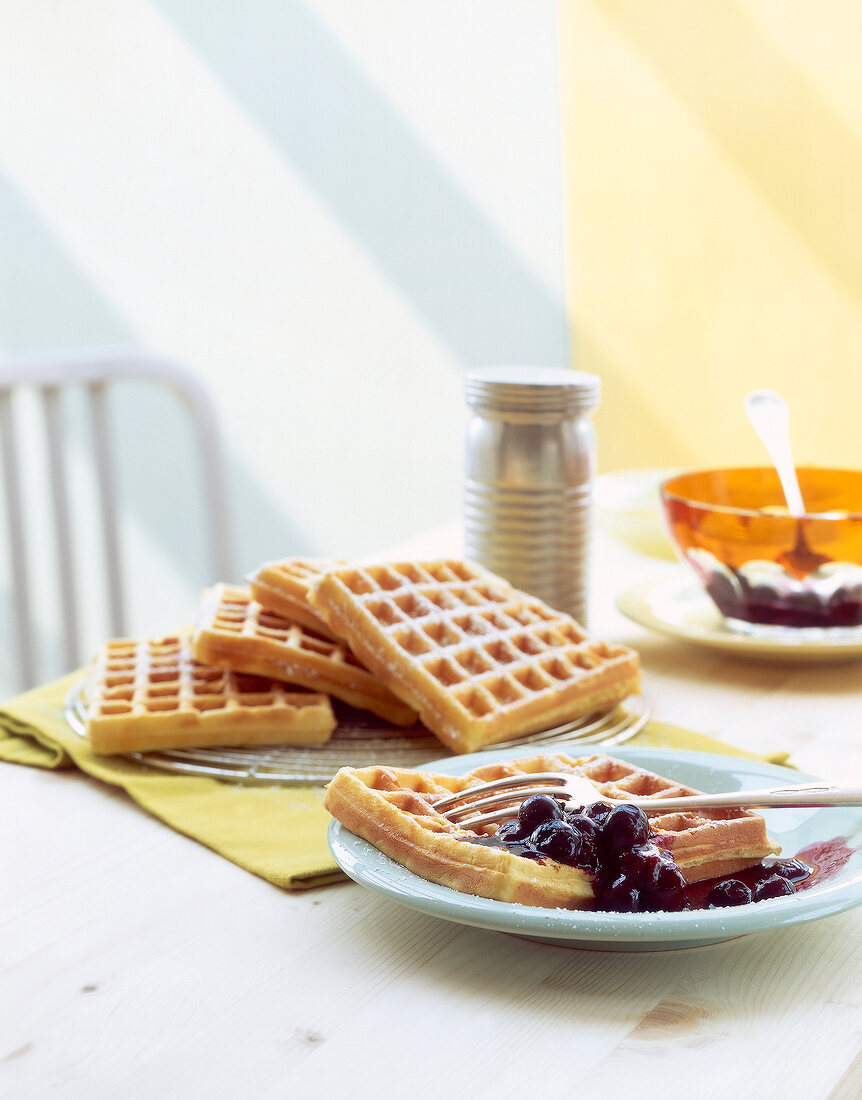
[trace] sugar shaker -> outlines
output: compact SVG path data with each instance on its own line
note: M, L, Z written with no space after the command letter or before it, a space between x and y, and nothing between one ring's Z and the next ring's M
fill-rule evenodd
M467 427L463 508L465 555L515 585L586 624L593 485L596 467L595 436L590 415L599 404L601 383L596 375L562 368L502 366L473 369L466 374L465 392L472 414Z

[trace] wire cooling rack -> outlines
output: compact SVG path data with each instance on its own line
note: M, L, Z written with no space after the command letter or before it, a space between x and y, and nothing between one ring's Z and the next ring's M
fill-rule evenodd
M288 785L324 785L343 767L386 766L412 768L448 755L442 743L420 724L406 728L390 726L368 713L333 702L339 724L328 743L315 747L256 746L252 748L180 749L123 754L123 758L162 771L244 783ZM612 708L590 714L551 729L496 744L492 748L583 745L610 746L629 740L647 723L652 709L647 696L637 695ZM65 717L71 729L85 739L89 684L84 678L71 689L65 700Z

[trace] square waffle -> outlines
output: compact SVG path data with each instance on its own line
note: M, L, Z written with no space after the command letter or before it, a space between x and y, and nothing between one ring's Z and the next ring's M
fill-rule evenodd
M675 811L665 813L649 812L648 817L658 845L670 852L689 883L731 874L761 861L765 856L777 853L780 848L767 836L764 818L757 813L740 809ZM679 797L703 793L610 756L598 755L579 760L575 770L587 778L606 796L636 803L638 798Z
M459 561L433 561L337 568L324 574L314 584L308 597L338 637L344 638L357 657L403 700L417 710L423 723L456 753L471 752L503 740L546 729L616 703L639 688L639 658L631 648L591 640L577 622L477 566Z
M327 741L335 728L335 719L328 695L288 690L277 681L204 666L193 659L188 635L152 640L119 639L106 642L96 652L86 726L92 750L98 754L140 752L172 748L284 744L311 745Z
M327 787L324 805L340 823L422 878L463 892L491 899L548 908L589 909L595 900L594 875L548 858L536 861L504 848L472 843L478 833L447 820L431 806L436 800L498 778L532 772L563 771L588 778L600 792L637 804L638 797L680 796L699 792L604 754L575 760L562 754L540 754L531 757L482 766L460 777L378 766L361 769L342 768ZM768 838L762 816L738 809L649 815L655 843L669 851L688 883L725 875L754 865L779 848ZM487 836L496 831L492 824L478 831Z
M343 561L332 559L310 559L292 558L263 563L253 574L246 578L253 598L264 607L323 636L334 640L334 636L325 621L308 603L308 588L324 571L344 565Z
M220 583L204 592L193 641L193 652L196 659L209 665L272 678L330 694L360 709L368 710L397 725L409 725L416 721L415 712L392 693L361 664L343 643L319 636L301 625L265 609L243 588Z

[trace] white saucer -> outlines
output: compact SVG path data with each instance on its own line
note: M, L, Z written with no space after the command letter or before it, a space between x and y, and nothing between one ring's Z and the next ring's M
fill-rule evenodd
M793 639L754 637L734 632L727 627L716 607L697 582L685 570L681 569L666 577L641 583L621 594L617 600L617 608L632 621L655 631L702 646L743 654L747 656L806 661L831 661L862 656L862 638L850 638L825 634L820 638Z

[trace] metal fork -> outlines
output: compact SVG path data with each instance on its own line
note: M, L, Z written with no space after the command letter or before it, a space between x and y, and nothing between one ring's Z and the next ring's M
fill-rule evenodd
M684 796L611 798L603 794L585 777L564 773L546 772L512 776L468 788L461 792L435 801L433 807L450 821L473 828L515 817L522 801L531 795L542 794L564 799L568 806L580 806L603 802L613 806L630 802L649 813L703 809L850 806L862 806L862 788L844 788L826 782L811 782L765 789Z

